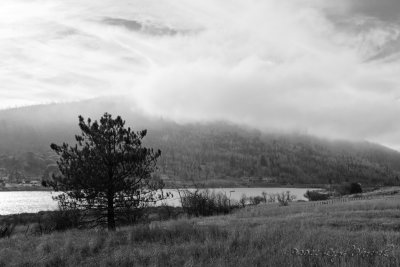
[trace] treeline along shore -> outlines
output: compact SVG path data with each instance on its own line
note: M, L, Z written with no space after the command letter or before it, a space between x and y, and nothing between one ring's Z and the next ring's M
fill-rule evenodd
M320 184L289 184L291 185L285 184L267 184L263 183L257 184L237 184L223 183L217 184L219 183L207 184L197 184L193 185L193 184L188 183L180 186L184 187L178 187L171 185L166 185L163 189L171 189L169 190L184 188L196 188L207 189L232 188L328 188L330 185ZM32 186L12 186L8 187L0 187L0 192L24 191L53 191L53 189L48 187L40 186L30 187Z
M181 124L165 119L149 117L133 111L129 105L120 99L117 106L112 100L99 99L87 101L54 105L45 105L0 111L0 179L5 183L46 179L50 179L57 170L57 156L50 149L50 142L61 142L74 143L73 138L77 131L76 119L79 114L85 114L97 116L106 109L115 114L122 114L130 126L148 129L149 133L143 143L147 146L158 148L163 152L157 162L157 175L170 187L181 183L186 185L192 182L203 183L208 187L233 187L248 186L267 187L290 184L299 187L304 184L336 184L346 182L358 182L364 185L381 186L400 185L400 152L377 144L366 142L353 142L342 140L330 140L299 133L284 133L264 132L251 128L227 122L191 123ZM49 114L69 114L61 117L46 116ZM46 118L38 122L37 118Z

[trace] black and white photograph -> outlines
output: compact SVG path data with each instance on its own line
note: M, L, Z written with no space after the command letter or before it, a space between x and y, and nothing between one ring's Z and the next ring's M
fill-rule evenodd
M400 267L400 0L50 0L0 0L0 266L49 267L67 266L248 267Z

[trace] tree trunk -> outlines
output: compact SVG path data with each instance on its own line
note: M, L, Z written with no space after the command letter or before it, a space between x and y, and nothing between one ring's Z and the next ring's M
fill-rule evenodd
M113 231L117 230L116 229L115 224L115 216L113 202L113 196L114 195L110 194L108 196L108 205L107 218L108 230Z

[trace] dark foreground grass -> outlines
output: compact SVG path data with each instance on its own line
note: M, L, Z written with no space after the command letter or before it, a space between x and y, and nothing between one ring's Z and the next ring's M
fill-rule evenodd
M279 207L272 204L246 208L238 211L232 215L193 219L179 219L121 228L113 234L103 230L76 230L39 236L26 236L21 234L0 240L0 266L186 266L400 266L400 203L399 199L390 199L342 203L315 207L305 203L295 203L287 207Z

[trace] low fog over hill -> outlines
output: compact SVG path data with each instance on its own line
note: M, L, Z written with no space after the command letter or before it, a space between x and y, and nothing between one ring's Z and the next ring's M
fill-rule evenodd
M0 54L2 61L0 72L0 108L65 101L74 101L114 95L128 95L133 104L150 114L188 122L195 120L226 120L250 125L261 129L306 130L311 134L330 138L371 140L400 150L400 126L398 122L400 89L400 23L398 16L399 0L343 0L331 1L309 0L232 0L228 2L221 0L185 1L167 0L103 0L99 1L85 0L1 0L0 7Z
M170 185L184 183L204 183L208 185L224 185L229 186L271 184L308 184L339 183L347 181L368 184L398 184L400 175L400 153L381 145L365 142L334 141L301 134L264 132L227 122L211 122L179 124L167 119L150 117L120 99L97 99L80 102L34 106L0 111L0 166L6 174L11 175L16 179L38 179L51 174L54 170L56 157L50 150L50 143L74 142L74 135L78 133L78 115L82 115L86 118L98 119L106 111L115 116L120 114L134 130L148 129L148 135L145 139L146 145L162 149L162 156L158 163L160 176Z

